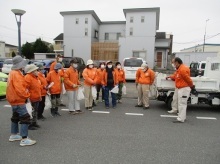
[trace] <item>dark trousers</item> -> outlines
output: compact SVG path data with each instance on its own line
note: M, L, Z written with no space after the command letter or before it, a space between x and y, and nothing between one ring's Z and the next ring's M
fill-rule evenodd
M42 96L42 100L39 102L38 111L38 117L41 117L43 114L45 106L45 96Z
M32 115L31 124L33 124L37 123L37 119L38 111L39 101L35 102L31 102L31 105L33 109L32 110Z
M110 90L111 90L115 87L106 86L105 89L104 93L105 97L104 95L105 99L105 106L108 107L109 107L109 94ZM116 94L111 92L112 102L112 106L115 107L116 105Z
M103 89L101 84L97 84L96 86L97 92L97 96L96 100L99 100L99 95L101 89L102 91L102 100L104 100L104 89Z
M53 109L58 108L58 107L60 104L60 94L51 94L51 99L52 107Z
M119 82L118 87L119 87L119 91L117 95L116 93L116 96L117 100L121 100L122 98L122 92L123 82Z

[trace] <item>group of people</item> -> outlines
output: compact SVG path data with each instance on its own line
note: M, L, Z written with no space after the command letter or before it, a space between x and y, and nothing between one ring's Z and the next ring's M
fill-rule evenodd
M80 103L78 99L78 88L83 86L84 90L85 108L90 111L92 110L99 100L101 91L101 101L104 102L106 109L112 108L116 108L117 103L122 103L122 89L125 84L125 73L120 62L116 62L115 67L113 66L113 62L109 61L100 63L99 67L95 68L92 59L88 60L82 74L83 78L83 84L80 80L77 68L78 66L78 60L74 57L70 62L70 67L64 70L62 63L62 56L58 55L55 62L51 64L50 70L46 77L44 74L44 67L42 64L34 65L35 64L27 65L25 61L21 56L17 56L12 59L13 64L12 69L9 75L7 85L6 98L12 107L11 128L11 134L8 141L20 141L20 146L27 146L35 144L37 142L28 137L28 130L36 130L41 127L38 123L39 119L44 120L45 118L43 114L45 106L45 98L48 93L50 95L51 103L51 117L61 116L58 110L61 101L63 85L67 93L68 101L69 114L74 114L72 115L83 113L80 107ZM180 62L178 58L175 58L175 62L177 70L170 78L176 81L176 87L171 114L179 110L179 116L176 120L184 123L186 111L186 102L190 92L190 86L193 90L193 85L186 67ZM143 63L136 73L136 85L138 92L138 104L134 107L143 107L143 109L149 109L149 96L150 86L154 83L155 75L154 71L150 69L146 63ZM26 106L27 101L31 103L32 111L32 118L28 112ZM118 93L111 92L114 87L118 87ZM112 102L110 106L109 97L109 93L111 93ZM97 94L94 98L93 89L96 88ZM20 134L18 123L20 123Z

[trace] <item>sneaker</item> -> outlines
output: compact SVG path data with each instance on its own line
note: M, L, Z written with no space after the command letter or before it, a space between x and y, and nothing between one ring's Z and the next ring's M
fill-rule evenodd
M67 106L61 103L59 106L63 107Z
M89 107L88 110L91 111L94 109L91 107Z
M135 107L143 107L143 105L135 105Z
M27 139L22 139L20 143L20 146L30 146L36 144L36 141L34 140L29 139L31 138L25 138Z
M28 130L37 130L37 127L33 126L34 125L29 125L28 128Z
M118 103L122 103L122 100L118 100Z
M11 142L15 141L19 141L23 138L18 134L14 135L11 135L9 138L10 143Z
M34 123L33 126L37 128L41 128L39 127L41 126L36 123Z
M69 111L69 114L74 115L78 113L75 111Z
M51 116L54 117L57 115L55 113L51 113Z
M173 114L177 114L177 111L171 110L169 111L168 112L168 113Z
M38 118L36 119L43 121L46 119L43 115L42 116L38 116Z
M61 116L61 115L57 110L55 113L56 116Z
M83 112L84 111L78 110L76 110L76 114L82 114Z
M149 105L148 107L143 107L144 110L149 109Z

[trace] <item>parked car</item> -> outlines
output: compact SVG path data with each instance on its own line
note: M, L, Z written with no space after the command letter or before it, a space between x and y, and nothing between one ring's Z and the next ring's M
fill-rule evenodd
M206 61L202 61L198 62L192 62L190 65L190 73L191 77L202 76L204 75L205 65L206 67Z
M7 84L8 75L4 73L0 72L0 99L5 98L6 94L6 90Z
M12 60L13 59L6 59L3 64L2 71L3 73L8 74L10 73L12 65L13 65ZM23 59L26 60L26 61L28 65L29 60L30 59Z
M122 65L124 69L125 73L125 79L128 80L135 80L136 78L136 71L140 68L144 61L142 58L128 57L130 58L124 58Z

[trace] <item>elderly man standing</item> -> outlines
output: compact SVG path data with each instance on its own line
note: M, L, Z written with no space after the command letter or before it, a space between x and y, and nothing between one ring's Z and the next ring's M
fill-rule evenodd
M150 69L146 63L143 63L141 66L141 68L137 70L136 75L136 84L138 92L138 104L134 107L143 107L143 109L149 109L149 93L150 85L152 85L154 81L155 75L154 71Z
M27 111L25 103L26 101L30 96L30 94L27 89L27 85L25 81L24 75L22 73L23 70L26 65L26 61L20 56L15 56L12 60L13 63L12 70L9 75L7 85L6 95L7 101L11 104L12 108L12 112L13 112L11 120L11 135L9 139L9 141L14 142L12 141L17 141L21 140L20 143L21 146L28 146L33 145L37 142L35 140L31 140L28 136L28 126L30 122L30 116ZM20 135L19 132L19 128L18 123L20 123Z
M172 107L173 109L177 109L179 111L178 115L177 120L173 121L175 123L182 123L185 121L186 117L186 113L187 103L191 90L194 91L195 91L195 87L190 77L190 71L189 67L185 66L180 58L176 57L174 60L174 63L176 70L175 76L173 77L175 81L176 91L175 90L176 94L177 101L176 101L172 103Z

